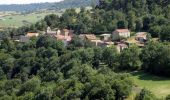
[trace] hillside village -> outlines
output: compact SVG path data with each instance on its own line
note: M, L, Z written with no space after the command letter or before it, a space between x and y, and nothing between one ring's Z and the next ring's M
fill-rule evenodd
M89 34L87 33L78 35L79 38L82 40L90 41L94 46L105 47L107 47L116 46L116 47L119 52L126 48L127 48L131 45L136 45L141 48L145 46L145 44L149 39L148 35L150 35L146 32L138 32L131 36L131 31L127 29L116 29L116 30L109 34L108 33L106 34L97 35L89 33ZM24 35L18 36L14 36L13 40L19 42L28 42L30 39L31 38L40 36L44 35L52 37L57 39L55 40L62 40L66 47L69 44L75 36L77 36L77 35L74 34L74 30L62 29L63 30L58 29L54 29L54 30L49 27L47 27L47 30L43 32L39 33L28 32L24 37Z
M9 19L14 19L14 26L19 25L18 27L5 27L5 25L0 26L0 100L170 100L170 17L170 0L94 0L91 5L90 10L83 6L77 12L77 8L70 8L73 7L89 5L91 0L65 0L55 5L57 10L63 7L69 8L64 10L60 16L55 11L55 9L53 14L44 15L43 19L35 14L40 20L34 22L29 24L23 23L22 24L17 20L13 18L6 18ZM26 21L31 21L32 15L31 13ZM10 23L8 20L0 19L0 24L6 21ZM20 17L16 16L17 19L24 20Z

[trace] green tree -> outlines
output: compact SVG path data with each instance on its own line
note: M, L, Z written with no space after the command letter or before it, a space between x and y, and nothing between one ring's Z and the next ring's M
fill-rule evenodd
M160 26L152 26L149 31L153 37L159 37L160 34L162 29Z
M105 63L106 64L110 67L110 68L115 69L116 66L117 68L118 63L117 59L118 61L117 57L118 59L118 52L116 48L114 47L110 47L112 48L104 48L103 52L102 56L103 54L103 60Z
M129 11L128 14L127 18L128 16L128 28L132 30L135 30L135 25L136 27L135 23L135 19L136 17L134 12L133 11Z
M143 23L141 19L137 19L135 23L136 23L136 27L135 30L137 31L141 31L143 27Z
M48 21L47 21L47 19L47 17L45 21L43 20L40 21L35 24L35 25L38 31L39 30L46 30L47 27L47 22L48 22L48 24L52 24ZM53 18L53 20L54 20L54 19ZM56 19L55 18L55 20L56 20Z
M127 70L137 70L141 68L142 61L141 63L140 58L140 49L136 46L134 45L129 48L124 50L123 50L120 56L120 69Z
M1 57L0 55L0 62L1 74L4 74L2 73L6 74L7 78L8 78L12 77L10 75L11 70L12 71L14 64L15 59L10 55L9 54L1 53L0 52Z
M0 49L4 49L9 52L15 50L15 46L13 42L8 38L4 38L1 42Z
M43 29L43 26L47 26L44 24L46 24L51 27L54 28L58 27L59 26L59 22L60 22L59 16L58 16L54 14L50 14L52 15L47 15L44 19L44 20L46 23L43 22L43 21L40 23L36 23L42 27L39 28Z
M35 99L38 100L52 100L53 90L50 88L42 88L37 94L36 96L35 94Z
M145 70L157 75L160 75L169 76L169 72L170 68L169 70L170 67L169 66L170 56L168 52L170 52L169 45L169 44L164 43L166 44L156 42L152 42L148 44L143 50L141 54L142 54L141 57L141 58L143 62L143 67Z
M38 91L39 87L40 87L40 83L41 83L39 79L35 77L31 79L24 83L21 87L18 94L21 95L27 92L34 92Z
M167 95L165 100L170 100L170 95Z
M161 32L160 35L160 39L163 41L170 41L170 33L169 35L170 31L170 24L169 26L165 26L163 27Z
M121 20L117 22L117 28L122 29L127 28L127 22L125 20Z
M136 96L136 100L156 100L158 99L154 96L156 95L152 95L154 94L149 91L145 89L142 89L140 93Z
M102 48L98 47L96 47L92 50L94 50L94 56L92 64L93 64L94 68L98 68L102 60L102 55L103 51Z

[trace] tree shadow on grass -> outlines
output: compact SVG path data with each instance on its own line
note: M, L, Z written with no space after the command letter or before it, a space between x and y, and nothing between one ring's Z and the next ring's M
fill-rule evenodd
M150 81L148 80L155 81L166 81L170 80L170 78L157 76L149 73L147 73L143 71L136 71L131 73L129 73L133 76L138 77L138 79L143 80L147 80Z

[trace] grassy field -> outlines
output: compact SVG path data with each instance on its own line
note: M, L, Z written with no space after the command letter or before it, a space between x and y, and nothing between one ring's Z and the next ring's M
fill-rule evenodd
M0 27L18 27L22 26L26 24L34 23L42 19L47 15L54 13L52 12L44 12L40 13L34 13L22 15L23 14L9 15L1 17L0 18ZM56 12L56 13L53 14L60 14Z
M142 72L134 72L129 74L133 75L132 76L133 81L134 79L135 85L136 85L140 88L143 89L141 88L145 88L153 92L158 98L162 98L169 94L170 94L170 78L165 78L156 76Z
M28 14L22 15L23 14L19 14L15 12L0 12L0 28L9 27L18 27L28 24L34 23L42 19L47 15L52 14L56 14L60 16L65 10L66 9L62 9L58 11L52 11L54 10L50 11L40 11ZM76 8L76 12L80 12L80 8ZM89 10L92 8L90 7L86 7L87 10Z

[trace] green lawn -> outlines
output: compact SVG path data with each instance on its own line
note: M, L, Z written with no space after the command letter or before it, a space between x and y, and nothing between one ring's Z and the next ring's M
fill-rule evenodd
M141 72L136 72L130 73L132 76L133 81L134 79L135 85L136 85L140 88L145 88L151 91L159 98L165 97L166 95L170 94L170 78L165 78L156 76L146 73L139 71Z

